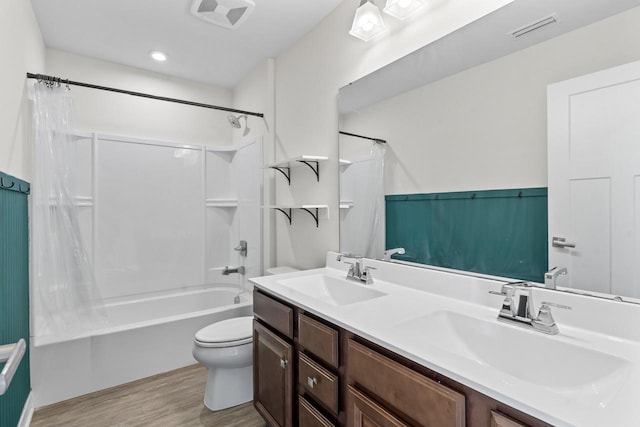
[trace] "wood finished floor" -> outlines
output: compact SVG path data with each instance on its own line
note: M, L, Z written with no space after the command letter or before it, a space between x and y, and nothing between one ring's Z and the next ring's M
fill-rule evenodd
M186 426L193 427L209 426L222 427L266 427L265 423L252 406L252 402L225 410L212 412L203 405L204 390L207 374L206 369L200 365L194 365L136 381L41 408L36 410L31 423L31 427L114 427L147 426L170 427Z

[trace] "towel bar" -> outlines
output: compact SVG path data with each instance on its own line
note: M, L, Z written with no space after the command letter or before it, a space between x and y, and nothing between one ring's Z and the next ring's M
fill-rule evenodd
M24 339L20 339L17 343L0 346L0 363L6 363L0 374L0 395L3 395L7 390L15 373L19 366L26 349L26 344Z

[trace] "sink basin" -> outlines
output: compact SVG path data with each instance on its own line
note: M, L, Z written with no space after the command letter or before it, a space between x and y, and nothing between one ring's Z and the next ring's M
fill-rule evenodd
M330 305L337 306L341 306L351 304L368 300L386 295L386 294L365 285L357 284L346 280L320 274L318 275L304 276L288 279L278 281L278 283L291 289L296 292L312 297Z
M631 363L627 360L605 353L571 344L554 337L508 325L496 321L487 321L444 310L404 322L398 325L403 334L408 334L418 340L479 364L493 368L512 377L557 391L566 393L585 402L594 403L603 406L611 399L631 369Z

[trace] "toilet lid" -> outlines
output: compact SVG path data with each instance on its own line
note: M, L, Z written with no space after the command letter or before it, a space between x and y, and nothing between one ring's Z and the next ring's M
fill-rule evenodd
M251 342L253 334L253 328L252 324L253 316L245 316L225 320L214 323L201 329L196 333L195 338L198 341L205 344L219 344L238 345Z

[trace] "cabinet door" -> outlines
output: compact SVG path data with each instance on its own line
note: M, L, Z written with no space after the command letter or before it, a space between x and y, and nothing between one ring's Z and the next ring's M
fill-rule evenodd
M271 426L288 427L292 426L293 381L292 356L292 346L256 321L254 319L254 404L259 413L268 421Z
M495 411L491 411L491 427L527 427L526 425L518 422L500 413Z
M384 408L353 387L349 385L347 395L347 427L409 427L409 425L400 420Z

